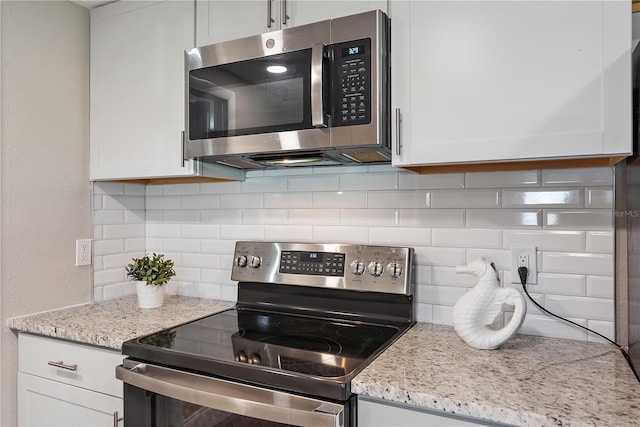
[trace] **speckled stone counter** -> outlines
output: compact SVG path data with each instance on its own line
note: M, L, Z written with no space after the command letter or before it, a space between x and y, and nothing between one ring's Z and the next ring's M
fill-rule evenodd
M640 385L618 349L613 345L519 335L511 339L498 350L477 350L466 345L451 327L422 323L416 325L353 380L352 391L357 394L501 423L528 426L588 425L605 426L640 426Z
M31 315L9 319L7 324L11 329L120 350L125 341L221 311L233 306L233 302L170 295L166 295L163 307L152 309L139 309L136 295L97 303L83 305Z

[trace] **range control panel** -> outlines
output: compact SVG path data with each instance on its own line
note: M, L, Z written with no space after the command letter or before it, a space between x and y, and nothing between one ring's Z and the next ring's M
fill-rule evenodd
M296 285L404 294L411 295L411 282L413 249L404 247L374 246L363 245L259 242L237 242L232 267L232 280L240 281Z

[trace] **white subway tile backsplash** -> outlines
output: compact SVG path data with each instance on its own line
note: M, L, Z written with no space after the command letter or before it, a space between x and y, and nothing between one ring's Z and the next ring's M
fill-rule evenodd
M288 179L288 190L291 191L338 191L340 186L339 175L308 175L304 176L290 176Z
M205 239L218 239L220 236L220 229L219 225L211 224L182 224L180 227L180 233L179 237L192 239L196 238Z
M586 295L593 298L599 298L614 299L614 292L615 288L614 283L614 278L610 276L587 276L586 280L587 286L587 290Z
M103 239L117 239L121 238L142 237L145 235L145 224L127 224L123 225L103 225Z
M102 205L104 210L113 210L136 209L145 209L145 201L144 197L134 196L117 196L103 195L103 200Z
M313 226L313 241L324 242L329 242L363 244L368 243L368 227L364 226L359 227L357 226Z
M328 209L315 208L311 209L288 209L288 224L301 225L338 225L340 222L340 209Z
M369 191L367 194L368 204L368 208L428 208L430 203L429 196L429 191L421 190L400 191L396 190L392 191Z
M241 193L242 189L242 182L212 182L210 183L203 183L199 184L199 194L234 194Z
M236 240L263 240L264 232L264 226L260 225L220 225L220 235L221 239Z
M287 210L283 209L244 209L242 213L242 224L287 224Z
M293 192L289 193L264 193L264 208L312 208L312 194L309 192Z
M460 189L464 188L464 174L460 173L444 174L427 174L423 175L406 172L400 172L398 177L399 183L399 189Z
M597 298L566 296L546 295L545 300L545 308L550 311L563 317L565 317L613 321L614 305L613 300Z
M250 179L241 183L241 192L246 193L253 193L276 192L287 191L287 176L266 176L259 179Z
M339 189L343 191L364 190L383 190L398 189L398 172L393 173L378 173L356 174L340 174Z
M566 251L585 251L585 231L542 230L504 230L503 239L503 248L524 247L535 247L539 250Z
M511 255L509 250L491 249L469 248L465 250L467 251L466 259L466 263L469 263L478 258L483 257L493 262L498 269L510 269Z
M265 228L264 238L268 241L289 241L312 242L313 240L314 227L311 225L291 225L287 226L281 225L267 225Z
M142 184L138 184L126 183L124 185L124 194L130 196L143 196L143 198L146 194L146 185Z
M350 226L385 227L396 225L398 225L399 219L399 212L395 209L340 209L340 224L343 225Z
M150 210L157 209L179 209L181 202L181 197L177 196L147 196L145 200L146 202L146 209Z
M538 170L529 170L525 171L512 171L490 172L474 172L465 174L465 188L495 188L518 187L539 187L541 184L541 172Z
M609 210L577 210L573 209L569 210L550 210L545 209L543 217L544 219L544 228L549 229L560 229L599 230L613 230L613 220Z
M585 208L595 209L599 208L606 209L612 209L614 202L613 187L600 188L602 187L593 187L591 188L585 188Z
M94 297L95 301L136 292L124 275L124 264L146 253L159 252L174 260L179 274L166 288L169 293L236 301L237 285L230 277L236 240L325 242L409 246L415 249L413 272L417 320L451 324L452 306L467 288L476 284L475 276L455 274L455 268L483 255L497 265L504 286L521 288L520 284L511 284L510 251L512 247L537 247L539 284L527 287L538 303L559 309L583 325L589 324L613 334L613 168L549 171L541 170L420 175L396 169L389 165L312 168L249 172L244 182L157 185L94 183ZM521 333L587 339L587 334L567 327L528 303L528 315ZM506 316L500 316L496 323L501 325Z
M538 273L538 282L534 285L529 285L529 289L537 293L564 295L577 296L586 296L586 276L582 275L570 274L544 273Z
M457 266L466 264L466 250L462 248L427 247L415 247L415 261L420 265Z
M431 208L499 208L501 204L500 197L500 190L431 190Z
M594 231L587 231L586 234L586 250L589 252L593 252L614 253L614 240L613 231L604 231L600 232Z
M399 225L405 227L426 227L430 228L449 227L465 227L465 213L464 209L400 209L399 216Z
M191 195L189 196L181 196L181 202L180 207L183 209L215 209L220 207L220 195Z
M369 243L376 245L388 245L407 246L411 247L416 246L431 246L431 229L427 228L399 227L370 227L369 232Z
M367 208L367 193L364 191L339 191L337 192L314 192L312 195L313 208Z
M542 228L542 210L540 209L482 209L466 209L466 226L474 228Z
M217 210L206 210L200 211L200 215L201 223L206 224L240 224L242 220L242 209L219 209Z
M125 224L144 224L146 221L146 214L145 210L124 210Z
M129 253L133 252L137 252L142 253L138 257L144 253L146 249L146 238L131 238L129 239L124 239L125 246L124 251Z
M589 275L594 275L613 276L614 264L612 254L582 253L543 252L542 259L542 267L544 272L559 273L575 273Z
M174 195L187 195L191 194L192 195L199 194L199 184L195 183L190 183L186 184L170 184L162 185L162 194L167 196Z
M502 248L502 230L490 229L460 229L434 228L432 231L432 246L439 246L469 248Z
M581 189L571 188L555 189L502 189L502 208L537 207L578 207L582 208L584 205L584 193Z
M125 212L127 211L119 210L101 210L95 212L93 221L95 225L112 224L124 224Z
M225 209L236 208L259 208L263 207L263 194L259 193L235 193L231 194L224 194L220 195L220 207Z
M542 185L545 186L611 186L613 183L613 169L609 167L596 167L594 168L551 169L542 171Z
M524 334L560 338L579 340L586 340L586 331L566 323L545 315L528 314L525 318L523 325L518 332ZM586 327L587 322L583 319L568 319ZM506 317L508 321L512 315L507 314Z
M165 237L169 238L172 237L177 238L182 237L180 224L166 224L162 223L158 224L146 224L146 237L156 237L160 238Z
M181 265L185 267L191 267L205 269L215 269L220 268L220 255L210 254L188 253L183 253L181 257Z
M588 328L602 335L603 335L611 340L615 340L615 330L614 323L609 321L592 320L588 320L587 325ZM607 343L607 341L595 334L588 332L588 341L592 341L596 342Z

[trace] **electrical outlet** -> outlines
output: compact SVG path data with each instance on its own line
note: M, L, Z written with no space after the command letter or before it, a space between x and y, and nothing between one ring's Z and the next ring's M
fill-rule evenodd
M91 259L92 255L91 239L77 239L76 242L76 260L75 265L78 266L90 265L92 263Z
M527 248L511 248L511 269L512 283L520 283L520 277L518 273L518 267L526 267L528 271L526 284L537 284L537 252L535 247L529 247Z

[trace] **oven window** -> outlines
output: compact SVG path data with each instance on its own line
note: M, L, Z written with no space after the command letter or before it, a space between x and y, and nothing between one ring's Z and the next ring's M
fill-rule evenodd
M311 49L189 71L189 138L194 140L311 128L310 97Z
M159 395L155 395L155 422L153 425L159 427L272 427L291 426L288 424L283 424L235 414L210 408L200 406Z

